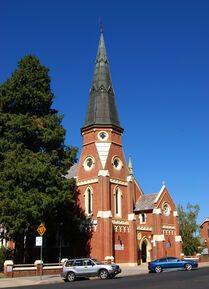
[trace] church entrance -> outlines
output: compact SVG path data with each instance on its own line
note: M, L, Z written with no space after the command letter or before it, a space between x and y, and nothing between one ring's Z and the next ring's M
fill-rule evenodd
M150 258L151 250L151 244L148 238L144 237L139 243L139 247L138 258L139 265L141 263L146 263L150 261L151 257Z
M145 241L142 243L141 256L142 263L146 263L147 261L147 246L145 242Z

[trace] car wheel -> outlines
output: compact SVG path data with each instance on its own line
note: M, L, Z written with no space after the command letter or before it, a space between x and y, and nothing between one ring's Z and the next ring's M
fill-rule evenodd
M102 269L101 271L100 269L99 275L100 279L105 280L103 279L107 279L109 275L107 270L106 269Z
M190 264L185 264L185 270L190 271L192 270L192 265Z
M162 272L162 267L160 266L156 266L155 268L155 272L158 273Z
M71 272L70 271L67 275L67 281L71 282L75 281L75 277L76 279L75 273Z

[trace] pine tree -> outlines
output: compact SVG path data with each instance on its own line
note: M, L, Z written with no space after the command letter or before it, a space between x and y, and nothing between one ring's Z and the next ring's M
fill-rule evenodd
M25 57L18 63L18 67L7 81L0 86L0 223L6 227L7 233L7 237L13 239L16 245L15 250L15 255L18 262L26 261L31 259L31 249L35 242L36 229L41 222L44 222L47 229L45 237L47 245L47 250L51 247L55 247L62 229L62 238L68 239L72 243L77 241L71 236L77 236L83 229L82 225L85 218L80 210L76 207L75 194L75 184L73 180L69 180L64 177L70 167L76 160L77 149L70 146L65 146L65 130L61 124L63 116L59 114L52 106L54 97L50 87L50 78L48 74L49 70L41 64L36 57L30 55ZM34 247L34 258L38 257L36 249Z

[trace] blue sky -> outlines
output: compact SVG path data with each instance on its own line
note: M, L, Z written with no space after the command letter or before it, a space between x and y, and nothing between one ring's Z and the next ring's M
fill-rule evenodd
M63 125L67 130L66 143L78 147L80 152L82 141L80 130L84 123L99 38L99 22L103 23L105 41L120 120L121 124L124 128L123 145L126 158L131 154L135 176L145 193L153 193L159 191L164 181L176 204L186 206L188 202L200 205L199 223L209 216L209 161L209 0L169 0L73 0L0 0L0 32L1 36L0 53L0 84L10 77L20 59L30 53L39 58L42 64L49 68L52 81L51 87L56 97L53 106L64 115Z

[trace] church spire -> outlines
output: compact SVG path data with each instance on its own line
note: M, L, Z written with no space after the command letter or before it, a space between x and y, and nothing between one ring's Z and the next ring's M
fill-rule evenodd
M101 29L100 33L100 37L96 60L95 65L93 79L91 88L86 118L83 130L92 126L97 126L101 127L108 126L113 127L119 130L119 131L123 131L120 125L114 94L107 55L104 41L103 30Z

